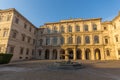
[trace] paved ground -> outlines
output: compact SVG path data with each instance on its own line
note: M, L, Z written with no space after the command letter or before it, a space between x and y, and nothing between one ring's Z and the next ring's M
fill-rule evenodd
M54 63L56 61L50 61L38 60L36 61L29 61L17 62L11 63L7 65L0 65L0 80L120 80L120 61L77 61L80 62L85 66L85 68L77 70L58 70L50 69L47 67Z

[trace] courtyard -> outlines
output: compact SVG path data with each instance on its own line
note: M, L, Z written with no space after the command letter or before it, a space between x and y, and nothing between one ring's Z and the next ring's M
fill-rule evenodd
M55 61L51 60L52 61L48 60L50 61L44 60L33 60L31 61L14 62L8 64L0 65L0 80L120 80L120 61L76 61L81 63L83 63L81 64L85 66L85 68L77 70L67 70L53 69L47 68L52 65Z

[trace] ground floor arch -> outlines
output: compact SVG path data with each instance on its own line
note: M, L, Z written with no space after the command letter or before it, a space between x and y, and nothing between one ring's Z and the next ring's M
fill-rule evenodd
M45 59L49 59L49 56L50 52L47 48L45 51Z
M66 50L62 49L60 51L60 59L65 59L65 51Z
M57 59L57 50L55 49L53 49L52 58L52 59L56 60L54 59Z
M100 60L101 58L100 48L99 50L98 48L94 50L95 60Z
M91 53L90 49L87 48L85 51L85 58L86 60L90 60L90 51Z
M78 59L82 59L82 53L81 49L77 49L76 52L76 58Z
M69 59L73 59L73 50L72 49L68 49Z
M94 48L79 48L81 47L74 49L76 48L70 48L72 47L68 48L63 48L55 49L57 48L51 49L45 49L44 51L40 50L38 51L39 53L38 57L40 57L41 54L41 59L50 59L55 60L59 59L64 60L64 59L79 60L103 60L104 56L105 55L101 54L103 50L102 48L96 48L98 47ZM68 57L65 55L70 55ZM42 53L40 52L44 52L44 54Z

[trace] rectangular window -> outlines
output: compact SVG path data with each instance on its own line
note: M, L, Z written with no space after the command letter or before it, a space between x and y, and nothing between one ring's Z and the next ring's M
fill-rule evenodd
M31 26L29 29L30 33L32 29L31 30Z
M17 33L15 32L13 32L12 38L16 38Z
M34 48L32 51L32 55L34 55Z
M27 26L24 22L24 27L26 30Z
M108 39L105 39L105 44L108 44Z
M9 49L9 53L13 53L12 54L14 53L14 47L12 45Z
M35 43L35 39L33 39L33 46Z
M18 24L19 23L19 19L17 18L15 18L15 23Z
M32 38L28 37L28 43L30 43L31 39Z
M117 43L118 41L118 37L115 37L116 41Z
M20 54L22 55L24 50L25 49L21 47L20 50Z
M84 31L88 31L88 25L84 25Z
M110 52L111 51L107 50L106 51L107 56L110 56Z
M25 41L25 35L22 35L22 41Z
M11 17L9 14L7 17L7 21L10 21Z
M118 50L118 55L120 55L120 50Z
M30 54L29 53L29 49L26 49L26 55Z
M107 27L104 27L104 30L107 30Z

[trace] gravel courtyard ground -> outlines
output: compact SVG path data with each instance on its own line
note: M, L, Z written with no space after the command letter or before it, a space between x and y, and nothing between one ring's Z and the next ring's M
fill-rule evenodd
M16 62L9 63L11 64L0 65L0 80L120 80L120 61L76 61L82 63L85 67L85 68L77 70L56 70L48 68L48 66L52 65L55 61L36 60L32 61L28 61Z

